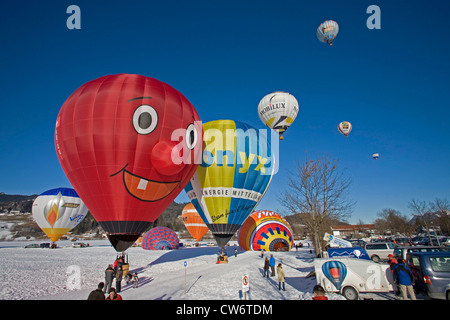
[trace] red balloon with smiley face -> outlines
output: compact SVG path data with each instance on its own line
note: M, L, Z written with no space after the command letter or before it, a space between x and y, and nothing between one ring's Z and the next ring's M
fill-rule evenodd
M103 229L107 232L110 241L117 251L125 251L150 226L183 189L189 181L197 168L202 149L202 126L198 115L194 107L181 93L170 86L158 80L140 75L119 74L105 76L86 83L76 90L64 103L57 117L55 133L55 144L58 157L64 171L72 185Z

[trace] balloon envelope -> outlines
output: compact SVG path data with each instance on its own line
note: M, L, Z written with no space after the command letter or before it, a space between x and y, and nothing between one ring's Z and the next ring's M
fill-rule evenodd
M338 126L338 131L347 137L350 132L351 132L352 128L352 127L351 123L347 121L342 121Z
M338 290L340 290L343 282L347 274L347 270L346 265L339 261L326 261L322 266L322 271L331 283L333 283Z
M176 233L172 230L166 227L159 226L152 229L145 233L142 240L141 247L146 250L177 249L179 248L179 239Z
M262 249L265 251L288 251L292 248L293 242L293 233L289 224L282 216L275 212L267 210L262 210L255 212L246 219L239 231L238 238L239 245L245 250L259 251Z
M337 22L332 20L327 20L320 24L317 30L316 34L318 39L322 42L332 45L332 43L335 39L339 31L339 26Z
M258 130L241 122L230 120L216 120L204 124L204 148L202 161L193 177L185 189L192 203L213 234L219 246L224 246L239 228L262 198L268 187L275 169L275 160L271 148L271 142L264 133L268 130Z
M32 210L33 218L38 225L45 233L49 237L52 242L59 240L62 236L78 225L85 217L87 215L88 209L75 191L70 188L56 188L44 192L37 197L33 203Z
M202 128L195 108L182 94L167 84L152 78L139 75L120 74L101 77L82 85L64 103L57 117L55 133L55 144L58 158L66 175L99 224L108 234L109 239L117 251L125 251L139 237L175 198L189 181L197 166L195 159L195 154L201 155Z
M261 120L265 125L280 134L280 139L282 138L282 134L287 130L297 117L299 109L299 105L298 102L294 96L286 92L277 91L264 96L259 103L258 108L258 113Z
M191 235L197 242L201 240L205 234L209 231L209 229L200 216L192 203L188 203L183 209L182 214L182 219L186 228Z
M378 160L379 156L379 154L377 153L373 153L372 155L373 159Z

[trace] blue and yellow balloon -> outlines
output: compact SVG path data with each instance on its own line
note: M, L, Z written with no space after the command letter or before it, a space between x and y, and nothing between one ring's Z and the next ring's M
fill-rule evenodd
M224 246L240 227L263 197L271 181L272 176L275 171L275 161L271 146L271 131L266 129L260 130L241 122L230 120L217 120L203 124L204 133L203 152L202 162L185 189L192 203L214 236L219 246Z

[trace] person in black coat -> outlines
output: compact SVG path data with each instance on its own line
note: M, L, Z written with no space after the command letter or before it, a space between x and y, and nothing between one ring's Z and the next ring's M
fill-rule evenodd
M97 289L93 290L89 295L87 299L88 300L105 300L105 297L103 291L102 291L104 287L104 283L102 282L101 281L98 285Z
M115 275L115 272L112 264L110 264L105 271L105 286L103 290L104 293L108 293L111 287L112 287L112 283Z

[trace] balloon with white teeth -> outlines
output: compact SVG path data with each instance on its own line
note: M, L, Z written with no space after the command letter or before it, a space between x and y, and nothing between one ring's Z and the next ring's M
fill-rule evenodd
M194 173L198 165L202 146L202 126L198 115L193 105L178 91L167 84L156 79L134 74L119 74L105 76L91 81L78 88L64 103L57 117L55 133L55 143L57 155L63 169L72 185L83 200L96 220L107 233L110 241L117 251L124 251L134 243L151 225L183 189Z

